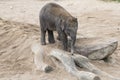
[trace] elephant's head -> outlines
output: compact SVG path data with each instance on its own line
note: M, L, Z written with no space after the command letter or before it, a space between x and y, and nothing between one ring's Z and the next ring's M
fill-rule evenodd
M74 47L76 40L77 31L78 27L78 23L77 18L68 18L65 22L64 30L67 35L71 38L71 53L74 53Z

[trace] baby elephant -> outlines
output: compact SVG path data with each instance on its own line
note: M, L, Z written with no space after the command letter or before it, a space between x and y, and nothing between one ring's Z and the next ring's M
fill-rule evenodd
M49 3L47 4L41 9L39 17L40 18L41 32L41 43L42 45L46 45L45 36L47 30L48 32L48 39L49 43L54 43L55 41L53 33L53 31L57 31L58 35L58 39L61 40L63 45L65 51L66 50L67 52L68 48L68 35L71 39L71 51L73 54L74 50L74 45L76 40L76 36L78 27L78 23L77 18L74 17L69 14L64 8L59 5L55 3Z

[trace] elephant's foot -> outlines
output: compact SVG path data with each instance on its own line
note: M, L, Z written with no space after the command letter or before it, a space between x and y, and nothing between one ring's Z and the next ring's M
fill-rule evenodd
M46 42L41 42L41 45L46 45Z
M55 42L54 38L53 40L49 40L50 45L51 44L55 43Z

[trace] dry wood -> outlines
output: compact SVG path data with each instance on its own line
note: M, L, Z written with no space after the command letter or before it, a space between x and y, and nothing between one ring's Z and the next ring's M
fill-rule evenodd
M109 78L109 80L120 80L119 78L116 78L109 74L103 71L102 71L89 62L88 58L85 57L81 55L73 55L72 57L74 60L76 64L77 65L81 67L81 66L86 69L100 76Z
M90 72L80 71L76 68L76 66L74 62L74 59L70 56L72 55L67 55L68 52L63 51L61 50L56 49L52 50L52 51L50 55L52 56L52 58L59 60L64 66L67 71L78 78L80 80L100 80L100 78L96 75Z
M60 63L65 67L66 71L67 71L78 78L80 80L100 80L100 77L99 76L103 77L106 77L110 79L108 80L120 80L119 78L116 78L109 74L103 71L102 71L89 62L89 59L87 58L91 58L89 56L91 55L97 59L98 58L98 59L111 55L117 47L118 42L113 40L114 41L109 41L108 44L102 45L97 45L97 49L96 46L90 47L91 46L87 46L87 48L78 46L78 47L75 48L76 51L87 51L87 57L84 57L85 55L84 56L76 54L72 55L68 52L62 50L56 49L52 49L52 52L51 50L50 55L52 59L56 66L61 68L60 65L61 67ZM43 61L44 54L44 50L38 43L34 43L36 44L33 44L31 48L33 53L34 53L34 62L37 68L38 69L45 72L48 72L52 70L52 67L47 64ZM91 72L79 71L76 67L76 65L80 67L82 67L90 71ZM100 56L100 58L99 57L99 55L101 55L101 51L105 51L102 53L106 54L106 55ZM112 53L109 53L110 50ZM94 56L98 56L98 57L96 57ZM100 75L98 76L96 75Z
M108 57L113 54L113 53L116 49L118 45L118 41L117 40L112 38L104 39L100 38L99 40L99 38L95 38L91 39L87 38L89 39L78 39L76 40L76 44L74 52L80 54L89 58L89 59L96 60L100 60ZM70 42L72 41L69 41L69 49L70 47Z
M31 48L31 49L34 54L34 63L36 66L37 70L42 70L40 71L48 72L52 71L52 67L47 64L43 61L44 56L43 53L44 55L44 50L38 43L34 43Z

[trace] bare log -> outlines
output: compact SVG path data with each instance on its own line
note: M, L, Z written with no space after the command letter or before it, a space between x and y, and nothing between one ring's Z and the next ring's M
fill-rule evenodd
M100 76L109 78L109 80L120 80L119 78L116 78L109 74L103 71L102 71L89 62L88 58L85 57L81 55L75 55L77 54L73 55L72 57L74 60L76 64L77 65L81 67L81 66L86 69L92 72L93 73L94 73Z
M89 58L90 59L95 60L99 60L104 59L108 57L113 54L113 53L116 49L118 45L118 41L116 39L108 38L107 39L101 38L93 38L91 39L87 38L85 39L77 39L76 42L75 48L74 52L80 54ZM72 41L69 41L69 49L70 47L70 42Z
M37 70L42 70L40 71L48 72L52 71L52 67L45 63L43 60L44 55L42 54L44 54L44 50L40 45L39 43L34 43L31 47L31 49L34 54L34 63L36 66Z
M73 58L72 59L71 55L67 55L68 53L68 52L56 49L55 49L53 50L52 50L50 54L52 57L53 58L59 60L64 66L67 71L78 78L80 80L100 80L100 78L96 75L90 72L80 71L76 68Z

